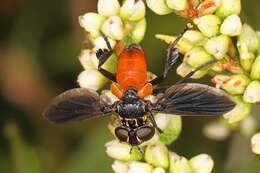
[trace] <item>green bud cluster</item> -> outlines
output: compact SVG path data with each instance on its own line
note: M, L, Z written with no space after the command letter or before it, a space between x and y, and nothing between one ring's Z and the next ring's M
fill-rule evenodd
M146 30L145 7L145 3L141 0L125 0L121 7L118 0L99 0L97 4L98 13L89 12L79 17L79 21L80 25L89 35L89 41L94 46L91 48L87 48L82 50L79 56L79 59L84 69L84 70L78 77L78 82L80 87L89 88L96 90L101 89L108 80L101 74L97 71L98 65L98 60L95 53L98 49L108 49L106 44L101 34L100 30L107 36L110 44L115 53L108 60L102 67L103 68L113 73L116 72L117 59L124 46L130 43L139 43L143 38L145 34Z
M220 0L190 1L187 2L175 0L169 1L159 1L165 4L165 8L167 8L181 16L191 19L198 29L199 30L188 30L180 41L177 47L184 56L183 62L177 69L177 74L184 76L194 70L201 65L215 59L219 60L214 64L204 68L195 73L191 78L198 79L208 74L213 75L212 82L215 83L217 88L221 88L232 95L234 101L238 103L241 106L237 106L231 111L223 116L230 123L234 123L244 119L246 117L251 113L252 103L260 103L260 57L259 53L260 47L260 41L258 36L251 26L245 23L243 24L239 16L241 9L241 0ZM170 44L177 38L177 37L157 34L156 37ZM178 11L176 6L181 6L184 8ZM158 9L150 8L157 13ZM238 39L231 39L235 37ZM160 5L155 8L161 7Z
M143 155L135 146L131 154L130 153L131 146L129 144L115 140L110 141L106 145L106 151L109 157L115 159L112 168L115 173L130 173L134 172L151 173L190 173L209 173L213 170L214 163L212 159L209 155L205 154L201 154L189 159L186 158L168 150L167 146L177 139L181 131L181 120L180 116L175 115L159 114L154 115L158 126L162 129L163 133L156 132L153 138L145 142L139 146L144 152ZM118 126L116 118L114 122L110 122L109 127L110 131L114 136L114 129ZM104 91L108 94L109 91Z

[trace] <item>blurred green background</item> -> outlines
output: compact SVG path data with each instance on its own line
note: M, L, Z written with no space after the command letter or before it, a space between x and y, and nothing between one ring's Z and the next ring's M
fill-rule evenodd
M97 1L85 0L3 0L0 6L0 92L0 173L67 173L112 172L111 165L113 160L106 156L104 144L113 138L107 130L108 117L86 122L61 125L53 125L42 118L41 113L51 98L68 89L78 87L76 80L79 73L83 70L77 58L82 47L82 43L86 36L84 31L79 27L78 16L91 11L95 12ZM250 139L242 137L239 133L235 133L226 140L218 142L210 140L203 136L201 131L204 124L215 118L192 118L188 117L183 119L183 131L178 140L169 149L189 158L200 153L209 153L215 161L214 173L257 173L260 169L260 157L250 153ZM162 73L167 45L154 38L154 34L159 33L177 35L184 27L187 21L172 14L164 16L158 16L147 9L148 30L142 45L147 55L148 69L156 74ZM256 29L260 29L260 0L245 0L243 4L242 18ZM173 69L168 78L162 85L171 85L181 77L177 77ZM260 114L260 109L255 106L253 112L255 116ZM210 83L208 79L202 79L200 83Z

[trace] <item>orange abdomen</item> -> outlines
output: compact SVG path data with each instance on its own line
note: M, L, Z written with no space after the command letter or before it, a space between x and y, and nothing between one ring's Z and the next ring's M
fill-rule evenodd
M146 82L147 69L146 60L145 56L143 51L133 49L135 50L125 50L120 54L117 67L116 80L120 87L126 92L127 88L132 87L138 90L139 90L143 87Z

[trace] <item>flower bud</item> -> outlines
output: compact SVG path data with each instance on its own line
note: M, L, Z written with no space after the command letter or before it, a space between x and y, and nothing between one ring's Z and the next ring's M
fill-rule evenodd
M243 102L243 100L242 96L233 96L232 99L236 104L235 108L229 112L223 115L223 116L228 122L229 123L235 123L240 121L247 117L251 112L252 106L252 104Z
M204 1L200 4L198 8L199 16L210 15L208 14L213 14L220 5L221 0L206 0Z
M231 94L243 94L247 86L250 82L250 80L246 75L242 74L236 74L231 76L223 75L216 75L212 80L212 82L216 83L217 87L219 88L219 87L223 88L223 89Z
M210 37L217 35L219 31L219 26L221 23L221 21L217 16L213 15L207 15L203 16L199 18L195 18L193 22L197 25L199 29L205 36Z
M187 39L189 41L193 44L195 44L199 42L204 39L205 39L205 38L201 32L194 30L188 30L188 32L187 30L183 36L183 38Z
M239 65L241 64L237 64L239 63L228 56L226 55L225 54L224 58L223 58L217 62L212 65L211 69L216 72L224 72L225 70L230 72L234 74L240 74L244 73L244 69Z
M167 145L169 145L178 138L179 135L181 131L182 125L181 117L177 115L168 114L158 113L154 116L156 122L158 126L158 127L164 132L160 134L160 140Z
M259 39L256 33L251 26L245 23L246 24L243 24L242 28L241 33L238 38L238 44L245 44L249 52L256 53L259 49L260 46ZM244 59L243 56L242 58Z
M146 163L134 161L130 162L128 164L129 169L128 167L128 173L152 173L153 169L154 168L150 165Z
M147 6L153 11L157 14L159 15L163 15L168 14L172 12L172 9L169 8L166 3L166 0L146 0Z
M119 2L117 1L119 0L98 0L97 9L98 7L98 13L102 15L107 17L112 16L119 14L120 6Z
M226 139L230 134L230 132L228 128L226 127L224 123L218 121L216 122L211 122L207 124L206 125L203 129L203 131L204 135L210 139L217 140L219 141L222 140Z
M81 64L84 68L85 69L97 69L97 67L95 63L93 63L92 59L96 58L97 60L96 55L94 50L87 49L83 49L85 50L82 50L79 56L79 59Z
M214 59L213 58L213 57L204 50L203 48L199 47L194 47L194 48L190 50L190 51L185 54L184 61L185 62L192 66L193 67L197 68L198 67L199 67L204 64Z
M216 12L216 15L220 17L221 18L225 18L230 15L235 14L239 15L241 10L241 0L222 0L222 1L219 7Z
M248 116L248 117L241 121L240 126L240 133L246 137L250 137L251 136L255 133L256 133L256 132L258 128L258 120L256 118L252 116Z
M102 27L102 32L103 30L104 34L113 39L118 40L122 40L124 36L123 24L120 17L116 16L111 16L113 17L109 17L104 23Z
M177 74L183 77L190 73L190 72L195 70L197 68L194 68L185 62L183 62L183 63L179 65L176 71ZM203 77L208 73L209 67L207 67L203 68L203 69L196 72L190 77L193 79L198 79Z
M154 169L152 173L166 173L166 171L162 168L160 167L158 167Z
M117 160L126 161L141 160L142 156L142 155L139 150L135 147L134 146L133 150L131 154L130 153L131 146L126 143L122 143L115 140L114 140L105 144L106 148L106 152L108 156L112 158Z
M184 54L189 51L193 48L193 46L192 42L191 42L185 38L183 36L178 43L177 42L176 48L178 48L179 52L183 54ZM156 34L155 36L156 38L161 40L162 41L167 42L165 43L171 44L175 41L177 37L175 36L171 36L160 34Z
M77 82L78 82L80 87L84 88L88 88L96 90L98 90L102 88L106 82L108 82L107 78L106 78L98 71L94 69L86 69L86 70L80 73L78 77Z
M193 171L191 166L189 162L186 158L182 156L178 156L178 155L172 152L170 152L169 155L170 164L169 173L192 173Z
M139 43L143 40L146 30L146 20L144 17L143 19L135 23L134 24L133 28L130 33L129 36L131 39L131 43Z
M97 51L99 49L108 49L107 45L103 37L104 36L100 36L95 39L93 41L95 47L94 50ZM112 49L115 47L116 43L116 41L112 39L108 38L108 42L110 43Z
M260 154L260 132L256 133L251 139L251 148L253 152L253 153L258 154Z
M240 56L240 61L241 65L245 70L249 72L250 71L255 58L255 57L254 53L249 52L248 48L246 44L247 43L241 42L237 42L237 45Z
M260 54L255 60L252 66L252 67L251 71L250 76L252 79L259 80L260 78Z
M178 11L182 11L187 9L188 7L188 1L186 0L166 0L167 2L168 7L174 10Z
M115 173L128 173L128 164L124 162L118 161L114 161L113 165L112 163L112 168Z
M125 20L133 21L137 21L145 17L145 5L143 1L141 0L125 0L123 4L120 11L120 16Z
M149 145L154 145L158 143L160 139L158 134L156 132L153 137L147 141L144 141L144 142L140 144L140 148L141 147Z
M154 166L161 167L167 169L169 165L168 156L168 150L166 146L162 143L160 142L156 143L157 144L147 146L147 147L145 151L145 157L144 155L146 162Z
M239 16L235 14L228 16L224 21L221 26L220 29L220 31L221 33L232 37L232 36L236 36L240 35L242 28L242 24Z
M252 103L260 102L260 81L254 80L256 81L252 81L247 87L244 93L244 94L243 98L245 102Z
M198 155L190 159L190 163L193 169L194 173L211 173L211 170L212 172L214 166L214 162L210 156L206 154L201 154L199 155Z
M219 35L221 36L214 37L210 39L205 43L204 48L205 48L207 52L215 56L217 60L218 59L222 59L225 55L227 53L229 44L229 37L224 35Z
M100 34L100 29L105 20L105 19L106 18L101 15L94 13L87 13L81 16L79 16L79 22L80 26L84 28L87 32L89 32L91 36L95 38L99 36Z

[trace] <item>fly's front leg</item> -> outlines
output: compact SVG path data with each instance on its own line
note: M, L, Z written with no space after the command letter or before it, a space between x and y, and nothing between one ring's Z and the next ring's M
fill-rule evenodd
M109 79L114 82L116 82L116 78L115 75L108 71L102 68L102 66L113 53L113 50L106 36L101 32L101 34L103 37L105 41L108 48L109 49L98 49L96 53L96 55L99 61L98 67L98 71L103 74L103 75Z
M184 30L180 33L176 39L171 45L167 52L167 55L166 62L163 75L160 76L154 79L150 82L153 85L155 85L161 82L165 79L166 79L168 72L175 63L177 60L179 56L179 52L177 48L175 48L175 47L179 41L183 36L186 31L191 28L192 28L192 25L188 23Z
M155 128L160 132L158 133L162 133L162 131L157 125L156 121L155 121L153 116L151 112L149 112L148 115L148 117L153 125L154 129Z

